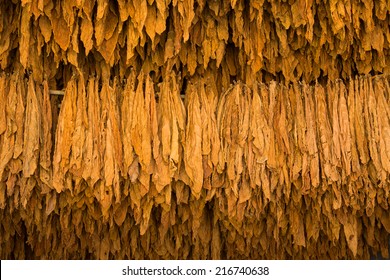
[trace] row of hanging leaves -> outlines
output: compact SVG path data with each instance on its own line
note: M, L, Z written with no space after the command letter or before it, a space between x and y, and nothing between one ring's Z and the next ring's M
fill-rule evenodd
M195 76L186 82L184 102L179 95L183 84L179 76L170 71L159 85L153 85L150 74L133 70L124 82L76 74L68 81L57 122L53 118L53 106L47 82L39 83L18 73L0 75L0 258L99 258L164 259L273 258L368 258L371 251L388 257L387 241L390 233L389 195L390 153L390 89L388 76L361 77L344 82L338 80L325 85L258 83L249 86L239 81L220 94L213 76Z
M168 61L172 65L178 65L184 78L198 73L202 74L205 69L210 69L224 76L223 85L226 89L230 84L230 75L251 85L255 81L276 78L289 81L302 80L309 82L325 76L331 79L344 78L358 74L363 75L371 73L389 73L390 41L390 4L388 0L371 1L331 0L324 1L304 0L281 1L261 0L228 0L220 1L186 0L182 1L172 0L118 0L114 1L102 0L15 0L1 1L0 38L0 65L3 70L15 67L15 61L19 61L23 68L32 70L36 82L55 77L59 64L72 65L89 74L102 71L101 63L115 68L118 76L127 77L129 68L141 63L147 72L154 71L161 77Z

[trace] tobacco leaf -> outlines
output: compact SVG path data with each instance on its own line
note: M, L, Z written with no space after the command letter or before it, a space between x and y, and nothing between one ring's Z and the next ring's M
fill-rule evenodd
M92 22L87 18L83 18L81 19L80 34L80 39L83 43L85 49L85 53L87 56L92 49L93 47L93 30L94 30Z
M31 21L30 2L23 7L22 12L21 18L20 29L21 34L19 46L20 56L20 63L24 66L22 67L27 68L28 64L29 55L30 49L30 34Z
M129 77L128 77L126 85L123 92L123 98L121 104L121 131L123 147L123 175L125 178L129 176L133 177L134 172L131 172L131 167L135 159L133 152L133 147L130 134L131 136L133 121L133 114L134 106L133 106L135 94L135 84L136 76L135 71L132 71Z
M113 185L115 198L117 203L121 202L120 184L119 173L122 167L120 164L123 160L123 155L122 144L120 134L120 120L119 107L117 103L118 95L117 83L114 83L114 88L108 87L106 92L106 96L102 93L103 97L103 101L106 97L107 121L107 127L105 165L106 180L106 184ZM106 167L108 167L109 172L107 173Z
M67 84L59 115L55 139L56 143L53 158L53 186L57 192L61 192L64 188L65 175L69 169L69 161L71 152L72 142L72 137L75 127L75 121L77 98L77 82L74 76Z
M19 92L19 95L16 89L17 78L16 75L12 75L5 87L5 92L8 93L7 99L6 113L6 126L7 128L1 139L2 140L0 143L2 146L0 150L0 178L2 178L4 170L11 159L15 153L14 149L15 143L15 134L19 128L20 131L22 131L23 127L18 127L17 116L17 104L20 100L18 97L23 93ZM23 108L23 101L18 105ZM17 158L20 154L19 152Z
M378 80L374 80L374 87L377 98L377 102L378 106L377 110L378 114L378 123L380 118L379 130L379 134L380 140L379 138L380 155L382 166L387 172L390 172L390 116L390 112L389 107L384 104L388 104L384 95L385 89L382 81Z
M6 90L6 76L2 74L1 76L0 74L0 135L1 135L6 131L7 127L7 122L6 109L7 101L5 92Z
M54 40L64 52L65 51L67 50L69 46L71 37L71 31L67 23L63 17L62 15L58 15L53 9L52 19L51 17L51 23L53 30Z
M45 41L45 43L48 43L50 41L52 33L53 32L50 20L47 16L43 15L39 17L39 25L40 29Z
M323 172L325 176L331 180L336 181L338 180L338 174L335 168L332 164L332 153L333 149L332 140L332 132L331 125L329 121L329 117L326 102L326 96L325 91L323 87L317 84L315 87L314 95L316 102L316 120L318 124L319 137L321 150L321 154L323 158L322 162L324 166Z
M88 124L87 115L87 101L86 103L87 94L85 89L85 85L84 78L81 76L77 81L77 87L75 88L77 97L76 105L75 107L76 111L74 117L74 129L72 135L72 142L71 153L69 161L69 167L71 172L77 177L81 177L83 169L84 157L84 153L83 149L85 144L86 133L86 129Z
M187 102L187 112L188 116L187 118L186 141L184 147L184 160L186 172L191 180L192 184L192 192L195 197L199 197L203 184L203 174L202 151L202 124L200 109L199 95L197 91L198 85L189 84L186 92Z
M347 176L350 175L351 169L351 139L349 121L348 114L348 110L345 97L346 90L344 84L340 82L339 101L339 106L338 111L339 109L340 131L340 138L341 150L343 161L343 167Z
M42 104L42 109L41 126L42 134L40 140L41 147L40 154L39 159L40 157L40 167L44 169L45 171L49 171L51 166L51 153L53 145L52 140L52 128L53 124L52 111L50 97L49 86L47 81L43 81ZM41 178L43 180L42 175Z
M23 165L23 176L27 178L33 175L37 169L38 163L40 145L41 123L41 107L38 101L37 93L36 93L34 81L30 78L28 85L26 104L25 126L24 137L23 156L24 160Z
M102 152L101 130L101 107L98 88L99 84L99 80L91 77L88 81L87 87L86 89L88 98L86 106L87 106L88 123L87 128L85 139L85 145L84 168L82 176L85 180L90 180L90 184L93 186L101 177L102 161L102 157L101 150Z

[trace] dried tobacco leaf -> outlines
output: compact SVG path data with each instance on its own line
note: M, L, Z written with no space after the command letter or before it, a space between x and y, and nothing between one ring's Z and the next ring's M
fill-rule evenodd
M56 142L53 159L53 187L57 192L61 192L65 187L65 175L69 169L69 161L71 152L72 142L72 137L75 127L75 122L77 98L77 82L75 78L72 78L68 83L65 92L64 99L62 103L56 132L56 136L55 140Z
M77 177L81 177L83 169L84 157L84 153L83 149L85 144L86 136L86 131L88 123L87 114L87 104L86 100L87 98L87 94L85 89L85 85L84 78L81 76L78 80L76 90L77 99L75 108L76 110L74 118L74 127L72 135L72 142L71 153L70 157L69 162L70 171Z
M24 66L22 67L27 68L28 64L29 55L30 49L30 37L31 35L30 31L31 23L31 19L30 2L23 7L21 18L20 29L21 34L19 50L20 52L20 63Z
M200 109L199 95L197 91L198 85L189 84L186 92L187 102L187 118L186 141L184 147L184 162L186 171L192 183L192 192L195 197L199 197L203 184L203 173L202 150L202 124Z
M26 107L24 139L23 156L24 160L23 165L23 176L27 178L33 175L37 169L38 163L40 145L41 123L41 106L38 101L37 93L36 93L34 81L31 78L28 83L27 97L26 102Z
M6 106L7 102L6 97L6 87L5 89L6 83L6 77L3 73L1 76L0 74L0 135L1 135L5 132L7 128L7 124L6 119L7 121L6 110Z
M58 15L54 10L52 15L51 22L53 30L54 39L55 41L63 51L67 50L69 46L71 37L71 31L67 23L63 17L62 15Z

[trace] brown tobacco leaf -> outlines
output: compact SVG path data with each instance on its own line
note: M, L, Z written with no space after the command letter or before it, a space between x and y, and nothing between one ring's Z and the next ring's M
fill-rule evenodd
M349 81L348 90L348 96L347 100L349 117L349 121L351 136L351 172L354 173L360 173L361 171L361 165L359 159L357 146L356 133L354 122L356 113L355 110L355 100L356 90L354 81L352 79Z
M86 88L88 98L86 106L87 106L88 123L87 128L85 139L85 147L84 168L82 176L84 179L89 181L92 187L101 177L102 161L102 157L101 150L102 152L101 131L101 105L98 88L99 86L99 80L94 78L89 78L87 86L87 90Z
M154 43L154 39L156 34L156 28L157 16L156 5L153 5L149 6L149 4L147 8L148 10L147 15L145 23L145 30L148 35L150 38L153 46Z
M121 169L120 163L122 162L122 144L120 134L120 125L119 108L117 102L117 85L115 81L113 88L106 84L103 84L103 88L101 93L103 106L102 117L103 121L108 125L104 129L106 132L106 136L104 163L105 182L108 186L112 185L114 189L114 193L117 203L121 202L120 184L119 173ZM105 121L105 113L107 118Z
M179 174L182 160L182 144L185 143L185 123L186 115L184 106L180 98L180 94L176 76L171 72L163 83L160 88L158 109L158 113L160 117L159 124L159 133L161 141L161 155L162 159L160 162L156 162L157 166L162 163L161 169L161 173L159 177L159 182L156 187L158 191L162 190L166 183L170 182L171 178L178 174ZM166 176L168 172L169 177Z
M93 38L92 40L93 34L93 26L92 22L88 19L86 18L82 18L81 21L81 25L80 27L81 31L80 36L80 40L83 42L85 50L85 53L87 56L92 49L93 47Z
M149 226L149 222L151 217L151 211L153 207L153 202L152 200L148 200L144 202L142 208L142 218L140 226L139 233L140 235L144 235L146 232Z
M105 18L106 19L104 23L104 32L103 30L104 37L101 42L97 41L96 40L97 48L97 49L101 54L106 61L106 62L111 64L112 65L113 65L112 60L114 52L114 51L117 47L119 34L122 30L122 23L118 24L116 16L112 13L109 12ZM106 20L108 19L114 19L112 20Z
M178 10L181 16L182 27L183 31L183 39L185 43L189 38L189 33L192 22L195 16L194 9L194 0L189 0L187 1L178 1Z
M344 230L345 236L348 246L352 252L354 256L356 256L358 248L358 221L356 216L344 213L340 214L339 218L344 227Z
M175 32L172 31L168 32L167 39L165 43L164 50L164 62L166 62L170 59L175 55L174 42L174 33Z
M160 191L167 185L172 181L169 175L169 168L168 163L164 160L163 156L162 143L162 139L160 140L161 131L160 130L160 124L161 116L158 109L154 98L152 98L151 111L151 126L153 146L153 156L155 163L155 167L153 175L152 173L153 178L153 182L156 186L157 191ZM159 104L162 102L160 100Z
M118 20L117 15L113 11L113 7L110 7L106 16L105 15L104 30L104 38L105 40L109 40L115 33L117 29L118 24ZM118 25L121 26L121 25L122 24Z
M40 30L44 38L45 42L46 43L48 43L50 41L52 34L52 28L50 20L47 16L43 15L39 17L39 24Z
M32 176L27 179L28 178L23 178L20 183L21 184L20 199L20 200L22 207L26 209L27 206L30 199L32 195L32 192L34 188L36 185L36 181L34 176ZM38 218L34 215L33 214L33 219L36 218ZM33 210L34 210L38 209L34 207ZM33 204L35 203L31 202L32 205L35 205Z
M72 137L75 127L75 121L77 98L77 82L74 76L67 84L63 100L61 106L56 133L56 142L53 159L53 186L57 192L61 192L65 186L65 176L69 168L69 161L71 152L72 142Z
M250 110L249 103L249 97L250 93L248 88L239 83L227 91L218 106L217 120L221 142L221 146L219 166L224 167L226 163L227 179L232 180L238 178L242 172L243 167L242 165L243 149L248 136L249 122L249 114Z
M155 154L156 164L156 174L155 178L157 191L161 191L166 185L170 183L171 179L170 177L169 162L171 136L170 118L170 114L172 110L169 98L169 91L168 82L166 82L162 85L159 97L158 109L157 107L159 117L158 124L158 133L160 140L160 150L159 154Z
M359 154L359 158L362 164L367 164L369 156L367 139L365 136L365 127L364 116L363 112L365 111L364 94L363 96L364 86L363 79L362 78L354 80L355 88L355 112L356 112L354 121L356 134L356 142Z
M94 187L95 191L95 196L100 204L100 208L103 219L107 220L109 218L111 206L113 205L113 191L112 186L106 186L105 182L103 180L99 180L95 185Z
M208 76L207 80L202 79L200 82L200 101L201 105L202 127L202 154L209 157L208 163L209 167L216 166L218 163L218 156L220 148L220 139L218 133L217 122L216 117L216 113L218 102L218 91L216 85L213 81L212 77Z
M133 113L131 126L132 128L130 136L132 145L136 154L137 154L141 168L141 182L147 190L149 187L149 182L152 155L151 140L150 103L150 98L155 98L151 96L152 92L145 92L146 87L145 83L150 83L149 78L143 73L141 73L138 78L138 85L134 95L133 107L132 111Z
M269 190L265 184L261 184L261 174L265 174L261 170L261 168L264 169L265 163L267 161L269 153L270 135L270 128L265 117L263 103L259 95L258 90L259 85L255 84L253 88L253 94L251 104L250 124L249 129L249 133L248 140L251 141L251 146L250 153L247 160L249 175L253 183L258 186L262 185L266 198L270 199L270 194Z
M160 11L162 10L159 10L156 12L157 16L155 26L155 32L160 35L166 30L166 21L168 14L168 12L167 11L163 12ZM161 1L156 1L159 2ZM158 3L157 6L158 8Z
M290 218L291 234L293 235L294 241L293 241L295 245L302 246L306 247L306 241L304 227L304 220L300 212L300 207L295 209L294 205L290 210L289 212Z
M74 53L79 54L80 52L79 46L80 34L80 20L78 20L74 23L73 28L73 32L71 36L71 44L70 51L72 51ZM73 65L78 65L76 59L76 63L73 63Z
M71 153L69 161L69 167L71 172L77 177L81 177L83 169L84 169L83 164L85 162L83 153L84 153L83 149L85 144L86 128L88 124L87 115L87 101L86 103L87 94L85 88L85 84L84 79L81 75L77 81L77 88L75 88L76 92L77 100L75 106L76 111L74 118L74 129L72 135L72 142Z
M4 95L5 99L5 118L6 131L1 135L0 140L0 146L1 144L0 153L0 180L3 176L4 170L11 159L14 153L15 137L14 135L17 129L15 117L16 113L16 106L18 99L17 100L16 84L15 77L9 77L5 76L5 80L3 86L4 93L8 93Z
M6 76L3 74L1 74L0 77L0 136L6 131L7 127L7 122L6 124L7 119L6 112L7 99L6 98Z
M170 82L171 87L169 93L169 97L171 101L173 111L171 116L172 128L172 136L170 160L170 169L172 173L176 171L180 171L181 164L183 155L183 145L185 142L185 131L186 115L186 111L184 105L180 96L180 87L178 77L171 73L171 77Z
M368 144L371 158L373 165L378 173L378 176L382 169L382 165L380 161L380 157L378 149L379 132L378 117L378 107L373 88L373 82L371 78L365 79L364 101L366 104L365 116L366 124L366 131L368 140Z
M23 176L27 178L33 175L37 169L40 145L41 123L41 107L38 101L37 95L34 82L30 77L28 85L26 104L25 126L24 137L23 156L24 160L23 165Z
M320 183L319 172L319 162L317 142L316 131L316 126L315 117L314 113L313 90L306 87L304 91L305 97L305 112L307 128L306 136L306 140L305 142L307 145L309 157L309 161L308 162L309 166L311 183L313 187L317 187Z
M260 93L263 101L264 109L264 113L269 126L272 127L274 126L274 117L276 112L275 108L277 99L277 88L275 82L271 82L268 88L262 86ZM270 136L269 153L267 157L267 166L272 169L273 168L278 168L279 164L277 160L277 152L276 135L275 137L276 130L272 129L270 131Z
M0 182L0 209L5 209L6 203L6 184L4 182Z
M144 105L143 103L144 111L144 125L142 128L142 149L146 155L145 162L146 163L145 168L149 175L152 173L151 157L152 153L151 146L152 137L151 132L151 122L152 110L156 109L152 107L155 105L155 97L154 86L152 80L148 74L145 81L144 100Z
M96 19L94 23L94 35L97 48L101 45L104 40L105 34L105 27L106 19L109 19L108 15L109 11L108 2L104 1L105 3L103 5L99 5L99 2L98 5L98 10ZM103 1L98 1L102 4ZM106 28L111 28L111 26L109 27Z
M148 1L139 0L135 0L134 2L133 0L133 4L135 8L135 10L134 17L132 17L132 21L134 21L136 29L138 29L138 33L141 35L142 35L142 31L145 25L145 22L148 15L147 2Z
M13 158L15 159L20 157L23 153L24 139L25 110L26 99L27 89L26 81L22 75L17 74L11 78L10 89L8 96L9 100L14 99L13 101L9 103L11 112L12 127L16 129L15 138L15 145L13 148Z
M378 122L380 122L379 129L379 140L380 154L382 166L387 172L390 172L390 108L385 104L388 104L384 95L385 89L383 83L385 83L377 78L374 82L374 90L377 96L377 100L378 108L377 110L378 114Z
M102 132L101 136L104 164L104 180L101 186L105 186L110 189L113 184L114 178L116 175L114 156L113 138L113 134L112 125L109 118L109 111L110 93L112 93L112 88L109 86L107 81L104 81L100 94L101 110ZM104 197L104 192L101 188L100 196Z
M57 195L55 191L50 191L46 196L46 206L45 213L48 217L56 208L57 204Z
M135 27L134 23L131 21L129 21L127 25L127 46L126 59L126 63L129 63L131 58L135 55L134 49L138 46L140 40L140 36Z
M332 131L327 108L326 101L326 95L325 91L323 87L317 84L315 86L314 95L316 103L316 120L318 125L319 139L319 145L321 152L322 157L323 171L328 180L337 181L339 177L336 169L332 164L332 155L333 151L332 138Z
M120 226L123 224L126 218L127 212L128 214L128 209L129 203L127 198L126 198L119 204L115 204L114 207L114 220L117 225Z
M334 146L333 153L333 164L338 167L341 167L341 146L340 139L341 141L340 132L340 124L338 108L339 108L339 95L337 89L337 84L335 85L329 85L327 89L329 93L329 100L333 100L333 102L328 102L329 111L331 112L332 125L333 133L333 148Z
M40 172L41 180L46 181L44 182L49 185L48 178L42 176L44 171L50 173L51 163L51 153L53 144L52 141L52 124L53 126L52 117L52 111L50 97L49 86L47 81L43 81L42 106L42 117L41 119L42 133L40 141L41 145L40 156L40 167L42 168Z
M22 9L20 33L21 31L21 33L19 49L20 53L20 63L24 66L22 67L27 68L28 64L29 55L30 49L30 37L31 33L30 28L31 19L30 4L26 4Z
M132 71L129 77L128 77L126 85L123 92L123 98L121 104L121 131L123 147L123 177L127 178L129 176L135 178L131 175L135 173L129 171L135 158L133 151L133 147L131 139L131 135L133 122L133 110L135 109L133 105L134 101L135 93L136 71ZM137 165L138 168L138 162Z
M340 142L342 150L341 149L343 161L343 167L347 176L349 176L351 172L351 135L349 123L347 103L345 97L346 90L344 84L340 82L340 90L338 94L340 98L339 101L339 106L338 111L339 109L340 131Z
M71 37L71 31L67 23L63 17L62 15L58 15L53 9L53 12L51 20L53 30L54 38L55 41L63 51L67 50L69 46Z
M281 87L280 90L279 96L280 104L279 102L280 109L278 110L280 114L278 117L277 128L278 126L280 137L282 139L279 140L280 144L280 146L284 146L283 151L284 149L285 153L290 154L291 153L288 133L289 133L288 129L287 110L286 106L285 101L287 98L286 94L285 96L286 88L282 87Z
M186 141L184 145L184 162L186 171L191 181L192 189L191 187L192 193L195 197L199 198L202 189L203 183L203 174L202 151L202 122L201 118L199 96L197 88L199 88L199 84L189 84L186 92L187 102L187 118Z
M129 15L128 10L126 6L127 4L127 0L119 0L117 1L118 3L119 17L122 22L126 21L128 19Z

